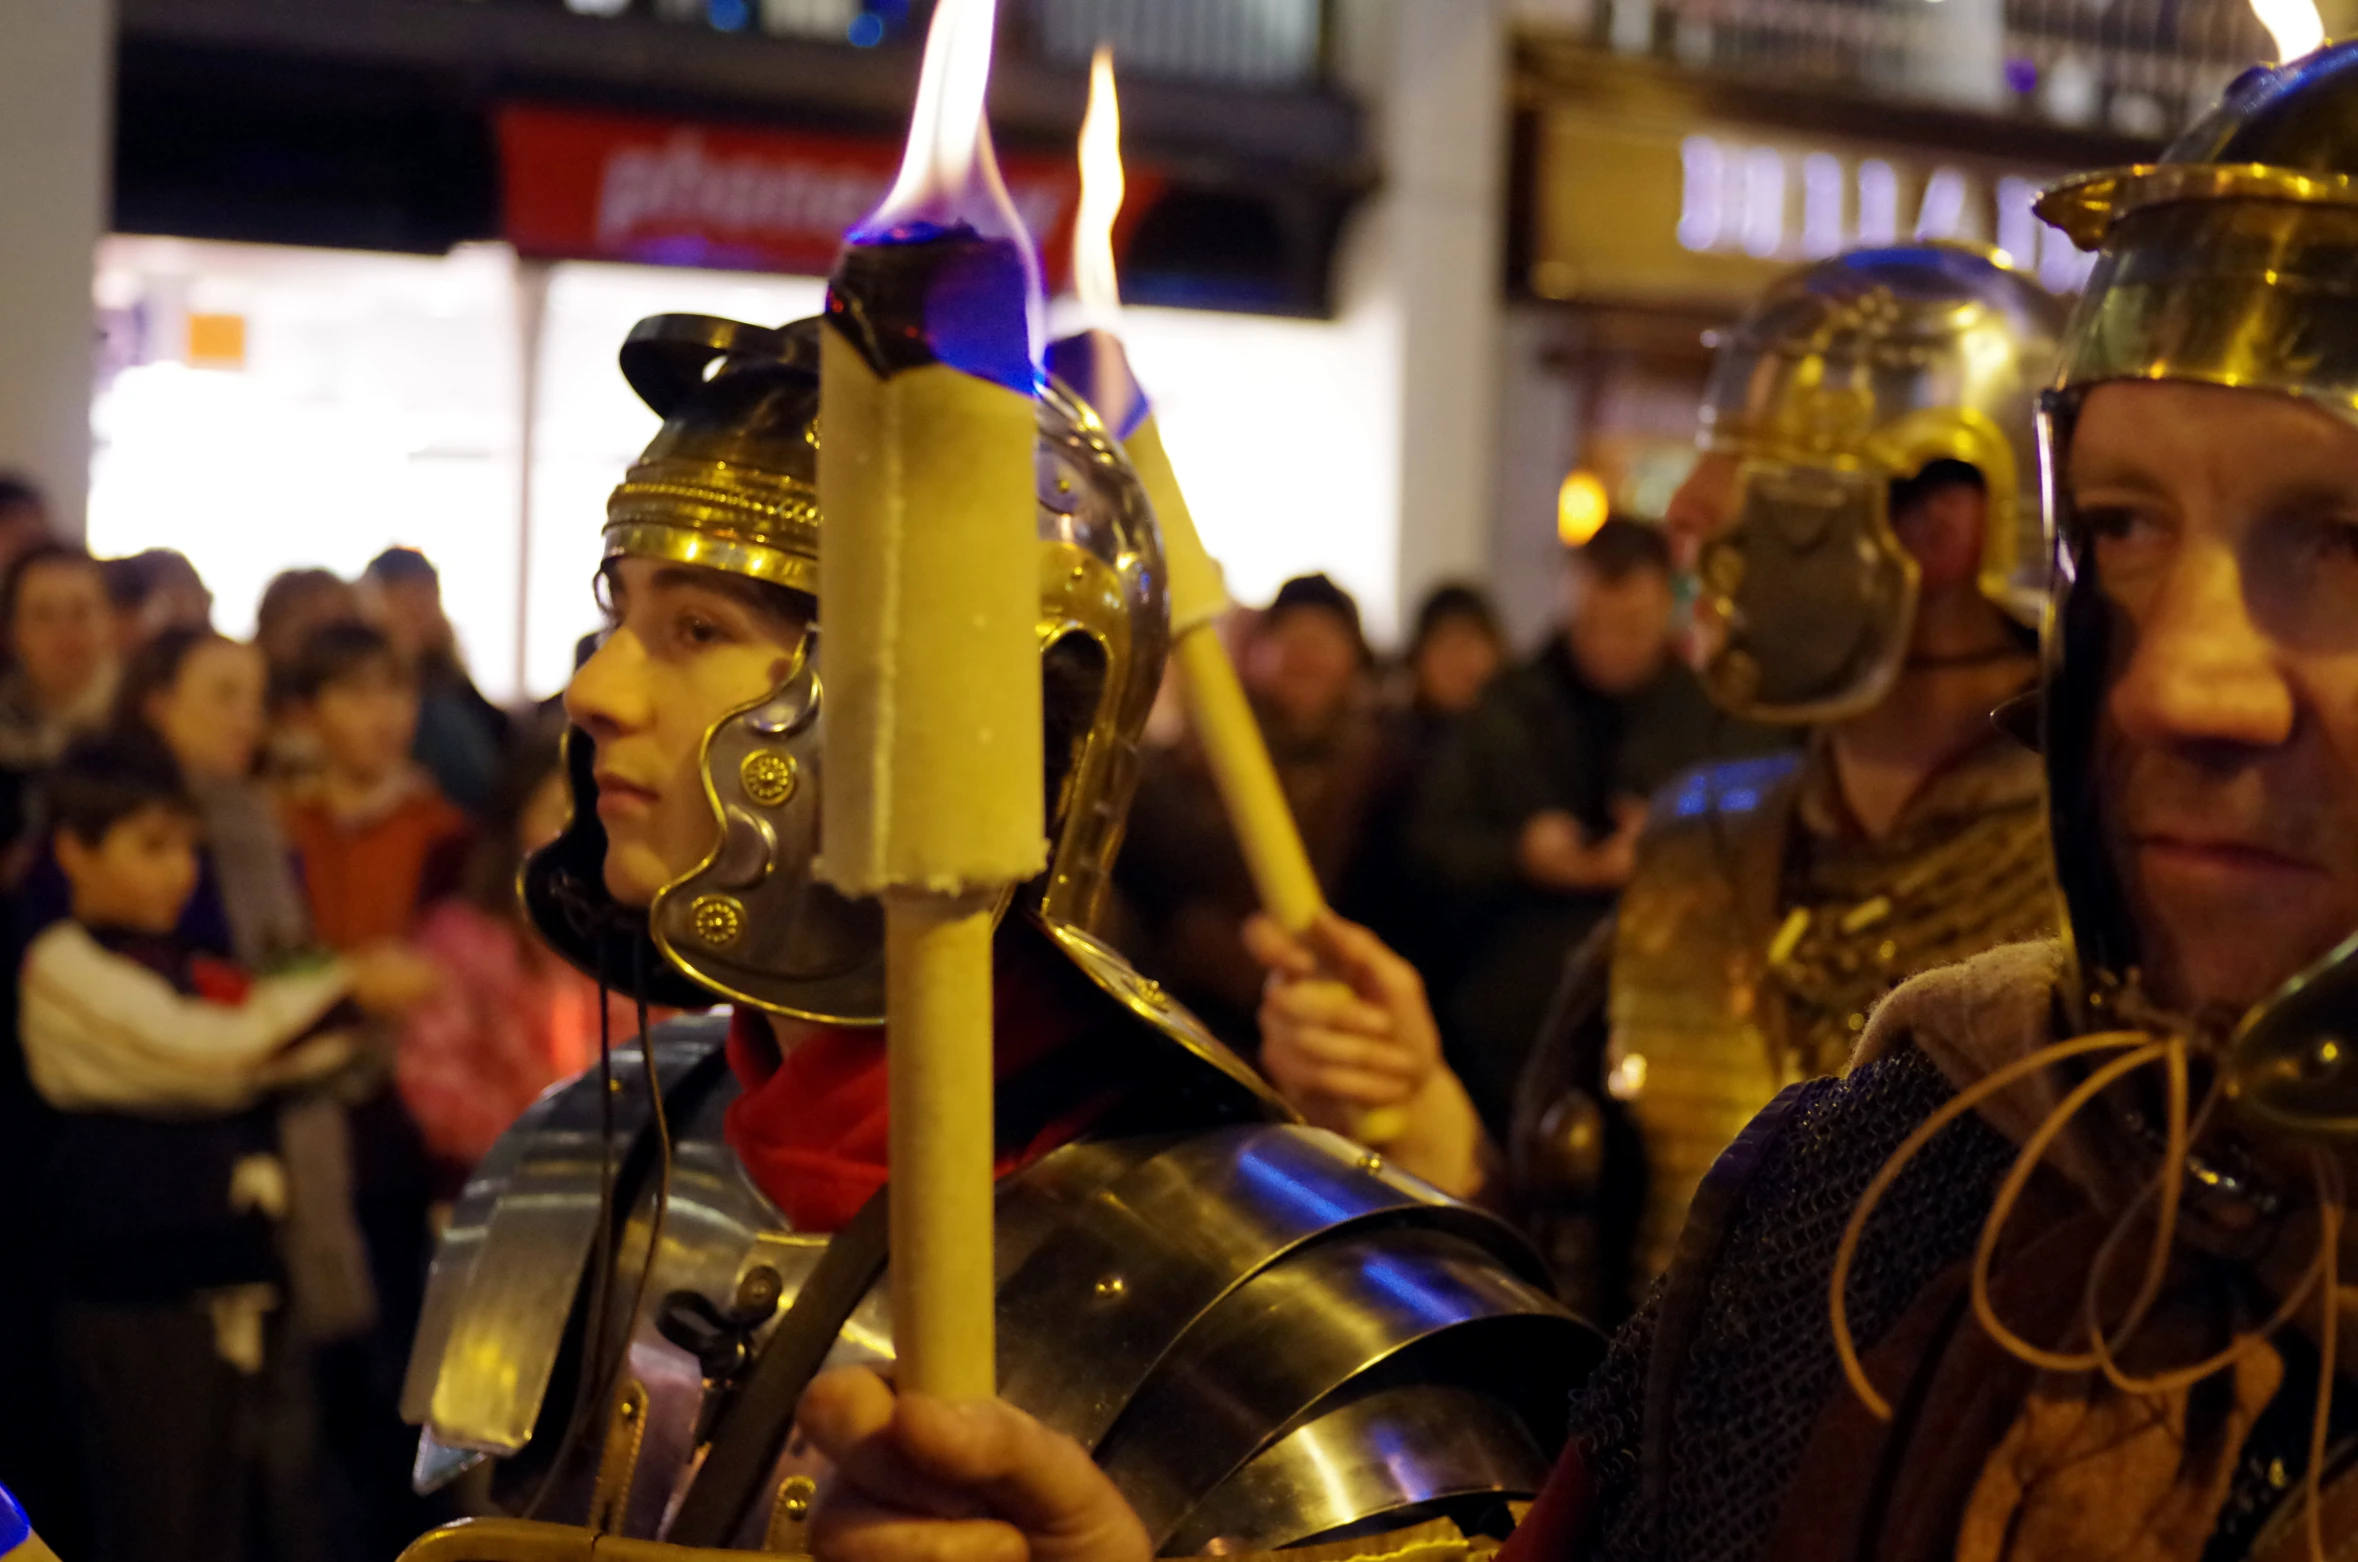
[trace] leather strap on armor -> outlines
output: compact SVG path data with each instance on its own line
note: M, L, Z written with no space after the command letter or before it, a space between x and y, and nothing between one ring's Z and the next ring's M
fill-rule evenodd
M684 1498L669 1537L675 1545L722 1548L761 1494L791 1431L801 1395L819 1369L855 1308L880 1278L888 1256L888 1189L879 1189L833 1239L758 1356L745 1384L719 1415L708 1452Z

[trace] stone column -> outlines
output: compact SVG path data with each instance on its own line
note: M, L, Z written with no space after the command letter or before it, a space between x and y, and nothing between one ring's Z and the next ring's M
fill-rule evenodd
M69 538L83 535L89 471L94 328L92 281L95 244L108 224L115 30L113 0L10 0L0 14L0 224L0 468L27 471L51 497L55 524Z
M1486 577L1491 553L1498 438L1496 422L1507 116L1508 32L1503 0L1360 0L1337 7L1339 68L1370 105L1383 185L1367 211L1350 258L1346 308L1378 317L1394 351L1400 424L1398 569L1394 613L1370 615L1406 624L1423 594L1442 579Z

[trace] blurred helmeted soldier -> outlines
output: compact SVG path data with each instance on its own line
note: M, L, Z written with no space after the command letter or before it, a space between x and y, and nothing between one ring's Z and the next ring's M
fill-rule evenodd
M2358 1543L2348 1191L2358 1105L2358 473L2358 44L2249 74L2157 164L2071 181L2041 211L2101 257L2074 315L2044 414L2055 546L2040 717L2066 937L2001 949L1909 981L1879 1007L1848 1074L1789 1086L1711 1169L1663 1284L1575 1404L1572 1448L1507 1547L1505 1562L1659 1558L1696 1562L2078 1562L2323 1562ZM820 1441L862 1451L873 1478L823 1562L985 1562L988 1525L928 1526L884 1492L885 1452L931 1471L993 1469L993 1486L935 1475L928 1504L965 1497L1063 1562L1143 1562L1109 1486L1010 1433L1011 1410L945 1458L914 1404L881 1433L830 1383Z
M403 1407L423 1428L416 1479L432 1487L487 1459L507 1513L690 1547L795 1550L823 1462L789 1436L803 1386L825 1362L887 1362L882 917L814 877L824 699L817 559L818 322L775 330L695 317L656 317L632 333L623 370L666 425L610 501L601 582L611 627L566 694L573 822L525 871L527 906L554 946L609 985L670 1008L731 1004L734 1016L672 1022L536 1105L490 1152L459 1201L436 1261ZM1509 1232L1335 1137L1301 1126L1255 1075L1089 932L1121 834L1168 638L1160 543L1128 460L1082 404L1052 386L1039 403L1039 626L1051 866L1006 911L996 943L999 1377L1010 1398L1095 1453L1164 1545L1276 1547L1367 1526L1497 1523L1505 1499L1534 1490L1560 1437L1562 1396L1595 1356L1594 1337L1545 1296L1543 1270ZM489 1558L567 1539L479 1530L432 1536L427 1555ZM1383 1449L1334 1477L1336 1449Z
M1913 973L2054 925L2037 756L1993 727L1989 711L2031 685L2045 577L2033 420L2035 391L2053 363L2062 307L2033 283L1977 251L1927 244L1852 251L1778 282L1721 341L1702 413L1702 456L1666 518L1702 576L1698 641L1706 689L1730 716L1808 728L1802 753L1720 763L1688 773L1657 796L1616 916L1578 950L1517 1092L1504 1193L1548 1248L1570 1295L1592 1310L1617 1316L1668 1262L1695 1187L1728 1140L1787 1083L1842 1070L1877 999ZM1366 1036L1321 1012L1333 989L1279 981L1265 1009L1268 1067L1317 1121L1330 1111L1320 1063ZM1486 1174L1461 1156L1432 1159L1414 1133L1397 1158L1465 1192ZM1357 1109L1392 1104L1381 1091L1338 1094ZM1460 1146L1468 1137L1419 1125L1425 1137Z
M1722 708L1751 719L1807 725L1804 753L1690 772L1659 798L1614 926L1574 970L1522 1084L1510 1157L1518 1200L1570 1268L1591 1240L1604 1274L1642 1284L1667 1265L1693 1191L1724 1145L1787 1083L1843 1069L1875 1001L1916 971L2052 929L2053 908L2037 757L1991 726L1989 710L2031 685L2045 578L2033 420L2035 391L2052 368L2062 307L2022 275L1956 246L1926 245L1850 252L1782 281L1721 341L1702 417L1703 460L1673 501L1668 524L1699 550L1705 685ZM1641 1154L1612 1154L1629 1143L1612 1119L1625 1116Z

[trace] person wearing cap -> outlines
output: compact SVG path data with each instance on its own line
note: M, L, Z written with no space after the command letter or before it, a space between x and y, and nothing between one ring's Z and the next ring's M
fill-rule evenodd
M2156 165L2084 177L2049 194L2041 212L2099 255L2042 409L2055 554L2038 717L2066 938L2008 946L1911 980L1877 1008L1848 1073L1789 1086L1722 1155L1703 1186L1667 1276L1574 1404L1572 1446L1505 1549L1506 1562L1633 1558L2010 1562L2322 1562L2358 1543L2347 1206L2358 1088L2358 580L2358 43L2244 76ZM905 1399L884 1415L851 1384L825 1383L804 1430L856 1477L817 1519L820 1562L980 1562L1017 1553L1062 1562L1144 1562L1111 1491L1010 1410L963 1412Z
M1322 572L1287 580L1267 607L1244 625L1239 667L1284 793L1322 887L1337 894L1365 839L1381 736L1370 699L1370 657L1356 600ZM1163 982L1225 1040L1250 1052L1263 971L1242 943L1242 927L1260 901L1201 748L1190 734L1168 748L1148 752L1117 879L1126 910L1138 925L1140 968Z

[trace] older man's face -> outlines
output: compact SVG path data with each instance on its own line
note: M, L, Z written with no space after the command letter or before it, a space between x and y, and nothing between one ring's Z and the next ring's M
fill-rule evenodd
M2186 1007L2248 1007L2358 928L2358 427L2315 407L2267 393L2165 383L2117 383L2092 391L2076 424L2066 476L2073 508L2092 533L2097 584L2113 612L2112 656L2097 759L2108 849L2130 900L2151 981L2165 1000Z

